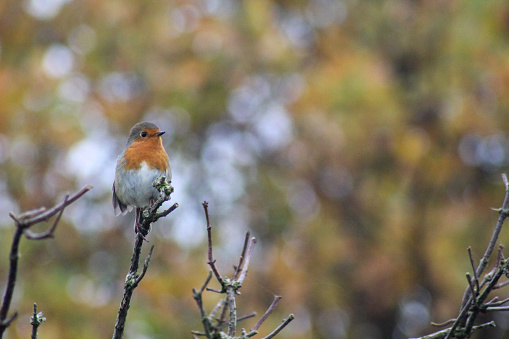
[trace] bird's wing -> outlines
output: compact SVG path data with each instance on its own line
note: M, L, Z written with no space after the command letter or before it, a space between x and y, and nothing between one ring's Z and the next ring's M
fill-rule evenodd
M112 202L114 210L116 216L123 215L124 215L132 210L132 206L128 206L121 202L118 197L115 191L115 182L113 183L112 192L113 190L112 198Z

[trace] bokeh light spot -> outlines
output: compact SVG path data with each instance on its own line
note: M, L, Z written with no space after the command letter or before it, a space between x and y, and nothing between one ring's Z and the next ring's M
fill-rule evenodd
M54 44L49 47L44 55L42 64L44 72L49 76L55 78L60 78L65 76L71 72L73 68L74 64L74 56L71 50L67 47L63 45L59 44Z

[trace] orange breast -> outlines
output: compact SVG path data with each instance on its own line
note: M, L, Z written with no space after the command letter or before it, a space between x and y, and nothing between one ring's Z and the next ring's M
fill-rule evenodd
M149 168L158 170L164 172L168 169L169 165L168 157L166 152L159 137L155 139L155 137L142 140L135 140L124 153L125 164L123 169L128 170L139 169L142 162L146 162Z

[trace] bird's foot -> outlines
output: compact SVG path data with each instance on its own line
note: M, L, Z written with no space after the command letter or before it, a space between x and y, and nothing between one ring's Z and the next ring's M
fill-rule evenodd
M146 238L147 233L148 235L149 230L145 229L140 222L136 221L134 226L135 232L136 234L141 236L142 237L144 241L149 242Z

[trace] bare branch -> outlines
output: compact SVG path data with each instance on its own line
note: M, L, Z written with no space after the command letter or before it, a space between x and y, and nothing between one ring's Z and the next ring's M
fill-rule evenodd
M33 316L31 317L32 333L31 339L37 339L37 335L38 329L41 324L46 321L46 318L44 317L42 312L37 313L37 305L38 304L34 303L33 310Z
M493 289L499 289L508 285L509 285L509 280L507 280L494 286Z
M151 257L154 249L154 245L152 245L150 249L146 259L145 260L143 269L141 274L136 278L135 282L135 286L137 286L141 280L142 280L145 275L150 263Z
M124 294L119 308L112 338L117 339L122 338L124 331L128 312L134 290L143 278L149 266L154 246L152 246L146 259L141 274L138 274L139 262L143 243L146 241L145 236L149 233L151 224L160 218L167 215L178 207L178 204L174 204L170 209L161 213L157 213L158 208L166 201L170 200L173 189L170 182L164 176L157 178L152 185L157 188L160 194L157 200L147 210L143 211L143 218L140 230L135 237L135 242L129 270L126 276L124 287Z
M500 301L498 301L498 297L495 297L489 302L484 305L487 306L501 306L506 303L509 302L509 298L504 299Z
M475 296L477 295L477 293L473 285L472 279L468 273L466 273L466 277L471 291L471 294Z
M10 212L9 215L17 224L21 224L23 222L19 219L29 219L37 216L41 214L47 210L45 206L40 208L28 211L21 213L17 216L14 215L13 212Z
M217 313L220 309L224 309L225 303L226 302L225 299L222 299L218 301L216 305L212 310L209 315L210 318L214 318ZM210 276L212 276L212 272L210 272Z
M248 268L253 250L256 243L256 238L252 237L250 242L249 247L245 256L245 260L240 276L238 280L240 284L242 284L247 274Z
M240 315L237 319L238 322L244 320L255 317L256 316L256 312L251 312L251 313L241 316Z
M215 260L213 256L212 231L208 210L208 204L205 200L203 203L207 225L208 244L207 253L208 265L212 268L207 279L200 290L193 289L193 296L197 303L200 310L204 332L198 331L192 331L193 336L204 336L208 339L213 339L222 338L226 339L245 338L250 338L256 335L258 329L272 312L282 297L275 295L274 300L268 309L252 330L248 332L243 328L240 336L236 337L237 327L238 322L256 316L255 312L239 317L237 316L236 295L240 294L239 290L246 277L250 261L256 242L256 238L250 236L250 232L247 232L244 241L242 252L237 266L234 266L234 271L231 279L220 274L215 265ZM202 294L203 290L226 294L225 298L219 301L208 316L203 308ZM289 318L284 320L282 324L271 333L266 339L272 338L284 328L295 316L291 315ZM218 290L207 287L207 286L213 274L221 285L221 290ZM220 317L214 320L214 316L220 311ZM227 334L222 331L223 327L227 327Z
M156 216L156 220L160 219L161 218L166 216L172 212L177 208L180 206L178 205L180 204L176 203L171 206L171 207L166 210L162 212L157 214Z
M237 315L236 314L237 310L236 308L235 291L233 288L229 287L227 290L227 304L230 311L229 315L228 330L228 336L233 337L235 336L236 332Z
M202 205L204 209L206 218L207 225L208 241L208 264L211 268L214 274L221 285L223 285L223 279L215 265L215 259L213 258L212 241L212 228L210 222L208 210L208 201L203 201Z
M509 306L488 306L490 307L486 307L486 311L509 311Z
M497 222L486 250L477 267L474 271L475 285L476 283L478 298L475 297L475 291L471 279L464 293L459 314L451 328L445 331L444 337L448 339L452 338L459 327L465 333L465 337L469 336L475 327L474 322L481 309L485 308L484 303L488 295L497 285L498 280L507 268L507 261L503 259L503 254L500 246L498 250L498 257L492 270L485 275L482 282L478 284L478 280L482 275L487 266L496 244L505 220L509 215L509 186L506 174L502 174L502 178L505 188L505 194L503 203L501 208L497 209L499 216ZM472 258L470 254L472 268L474 267Z
M471 265L473 270L474 279L477 289L477 291L480 291L479 281L477 276L475 264L473 258L471 246L468 247L468 252L470 260Z
M68 201L69 195L66 195L64 199L64 203L52 225L47 231L40 234L37 234L30 232L28 228L24 230L24 234L27 239L34 240L40 240L48 238L53 238L54 236L54 232L66 206L66 202Z
M212 277L212 273L210 270L207 278L205 282L202 286L198 291L194 289L193 290L193 297L195 300L200 310L201 317L203 326L205 330L206 331L202 334L206 336L209 337L212 329L212 325L210 320L211 318L207 316L206 312L203 305L202 296L203 292L210 281ZM195 334L197 333L192 332Z
M497 241L502 227L505 220L509 214L509 187L507 184L507 176L504 174L502 174L502 178L506 189L506 194L501 208L499 212L499 217L488 246L485 253L482 258L478 267L477 268L476 275L479 277L483 272L487 265Z
M292 314L290 314L288 318L284 319L280 325L272 332L267 336L262 339L270 339L274 337L283 329L294 319L294 315Z
M86 186L70 197L67 195L61 203L49 209L44 207L32 210L15 215L11 212L9 214L16 224L16 229L13 238L9 258L10 259L8 280L0 310L0 337L1 339L6 329L15 318L17 313L9 318L7 318L12 299L17 278L17 274L19 255L19 246L23 233L29 239L40 240L52 237L58 223L65 207L73 203L90 190L92 189L92 186ZM36 224L47 220L58 212L58 215L49 230L41 234L34 234L27 232L30 227Z
M241 256L240 256L238 265L234 267L234 273L232 279L237 279L244 261L248 245L250 236L250 232L248 231L247 231L245 236L244 243Z
M444 322L440 323L431 322L431 325L437 327L442 327L452 324L456 321L456 318L452 318L454 319L450 319Z
M281 296L275 295L273 301L265 313L250 331L250 332L254 331L258 331L258 330L263 323L273 311L279 302L282 298Z
M7 328L12 322L12 321L16 319L18 315L18 312L16 311L8 318L4 320L0 323L0 326Z
M64 200L63 202L41 213L39 213L34 217L28 218L28 222L24 222L28 227L37 223L48 220L51 217L56 214L62 209L73 203L86 193L94 187L87 185L79 191L69 198Z
M447 337L448 335L453 333L450 328L433 333L434 334L432 334L417 338L408 338L411 339L443 339ZM472 331L472 332L476 330L482 329L490 327L496 327L496 325L494 321L490 321L490 322L482 324L477 326L473 326Z

